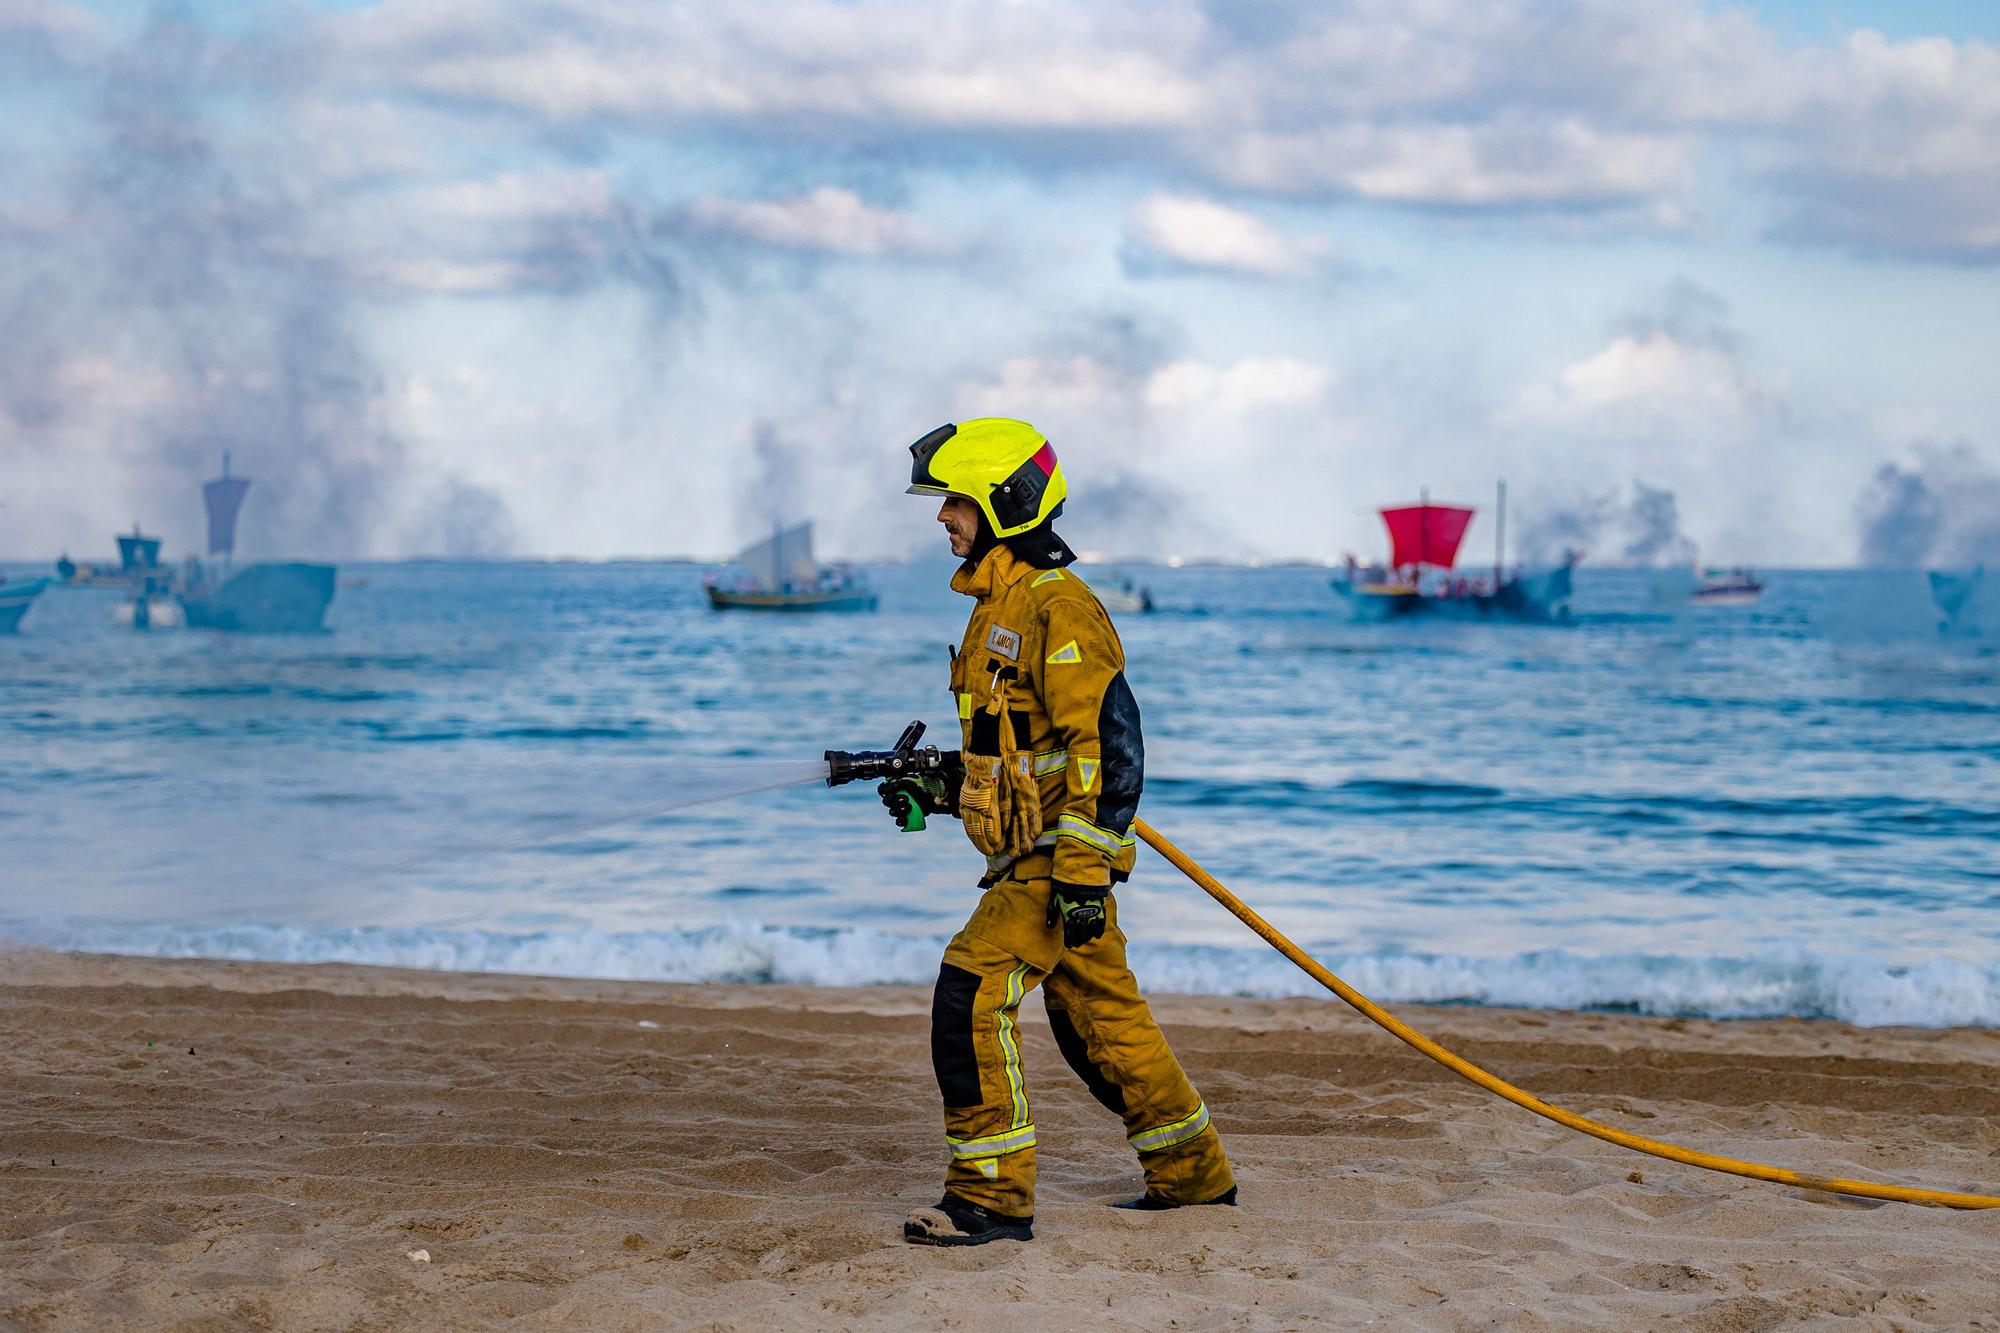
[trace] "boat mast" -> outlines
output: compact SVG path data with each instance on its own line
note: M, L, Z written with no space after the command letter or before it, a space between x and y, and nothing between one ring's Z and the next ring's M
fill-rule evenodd
M1497 593L1504 579L1504 548L1506 501L1506 484L1503 478L1498 481L1498 488L1496 514L1496 549L1494 591Z
M232 521L229 539L221 552L223 568L222 580L226 581L233 570L233 544L234 534ZM222 457L222 480L226 482L230 479L230 466L231 460L230 451L224 450Z

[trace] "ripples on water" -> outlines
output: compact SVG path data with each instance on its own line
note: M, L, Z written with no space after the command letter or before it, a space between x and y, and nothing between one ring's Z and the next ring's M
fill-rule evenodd
M0 652L0 832L7 861L0 913L17 939L93 947L616 975L853 982L929 980L938 945L971 906L977 860L953 827L899 836L867 790L794 787L695 805L687 801L782 780L827 748L879 748L919 714L946 745L956 730L943 668L965 613L942 564L878 569L879 615L786 618L709 612L687 565L403 565L349 568L325 636L270 638L114 631L107 594L53 590ZM1149 741L1146 816L1273 919L1389 998L2000 1024L2000 650L1991 639L1938 636L1920 575L1780 573L1757 609L1656 616L1645 575L1585 570L1572 628L1346 624L1323 570L1138 570L1163 610L1120 620ZM1120 903L1155 987L1288 994L1305 984L1163 864L1147 855Z

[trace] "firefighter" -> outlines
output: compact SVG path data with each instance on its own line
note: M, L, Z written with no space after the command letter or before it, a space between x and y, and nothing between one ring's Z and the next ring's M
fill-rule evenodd
M1018 1008L1039 984L1058 1048L1095 1097L1120 1118L1145 1174L1145 1194L1118 1206L1144 1210L1237 1202L1233 1176L1209 1112L1172 1053L1128 967L1112 887L1128 878L1136 858L1132 828L1143 782L1140 713L1125 677L1122 644L1101 604L1070 568L1076 556L1050 526L1067 497L1064 475L1046 438L1024 421L988 418L942 426L914 443L911 493L943 497L938 516L961 563L951 587L975 599L965 636L953 655L951 684L964 744L950 778L885 782L880 794L900 823L914 803L928 813L955 814L986 861L981 899L944 954L933 1002L931 1043L950 1155L943 1199L909 1214L903 1234L912 1244L965 1245L1032 1238L1036 1135L1020 1052Z

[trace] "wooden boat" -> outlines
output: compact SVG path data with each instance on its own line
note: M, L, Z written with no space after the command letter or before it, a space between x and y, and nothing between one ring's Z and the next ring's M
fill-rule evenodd
M875 611L877 595L857 573L843 566L821 566L814 560L810 522L774 530L772 537L748 547L731 562L730 570L705 580L705 592L712 608L772 611Z
M1416 617L1533 622L1567 622L1573 585L1572 571L1579 557L1571 552L1555 568L1530 575L1518 567L1509 574L1504 563L1505 483L1499 489L1495 560L1491 573L1465 574L1456 565L1460 546L1477 510L1472 506L1431 504L1427 490L1418 504L1378 510L1390 536L1391 554L1388 564L1364 566L1350 555L1344 577L1333 580L1334 590L1345 599L1355 620L1375 621Z
M207 557L221 557L220 568L211 570L198 561L191 561L178 590L189 627L255 633L306 633L320 631L337 586L337 568L332 565L298 562L257 562L236 570L232 565L237 519L252 481L231 474L229 454L223 454L221 475L202 486L208 532Z
M297 633L319 631L338 584L334 565L295 562L257 562L238 568L232 563L237 520L251 480L231 474L229 456L223 455L222 475L203 484L208 534L208 562L190 558L177 567L158 563L159 539L134 536L119 538L126 582L135 588L134 595L113 612L117 623L137 629L197 628L250 633Z
M711 605L716 609L741 609L783 611L871 611L877 608L877 599L873 591L831 588L804 591L793 590L771 593L742 591L709 586L706 591Z

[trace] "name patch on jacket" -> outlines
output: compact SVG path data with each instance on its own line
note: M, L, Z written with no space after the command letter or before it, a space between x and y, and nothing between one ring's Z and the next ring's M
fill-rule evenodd
M988 649L1010 660L1018 660L1021 643L1021 635L1017 632L995 624L990 630L986 644Z

